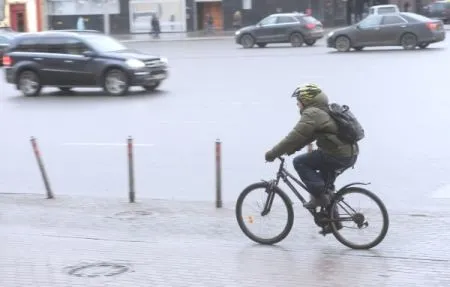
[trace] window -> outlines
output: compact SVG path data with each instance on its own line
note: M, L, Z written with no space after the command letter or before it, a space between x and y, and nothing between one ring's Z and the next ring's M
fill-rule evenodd
M1 36L0 37L0 44L8 44L9 42L8 38Z
M46 53L59 54L66 54L65 43L65 39L62 37L46 37L48 38L43 38L39 43L39 50Z
M18 43L16 47L15 46L14 51L23 52L40 52L39 49L38 44L39 40L36 38L28 38L24 39L21 39Z
M379 26L382 18L382 16L378 15L371 15L367 17L359 23L359 27L363 29L368 28Z
M242 0L242 9L247 10L251 10L252 8L252 0Z
M277 19L277 24L288 24L297 23L298 21L294 18L290 16L278 16Z
M277 19L278 18L274 16L271 16L267 17L260 21L259 24L264 25L268 25L275 24Z
M65 44L65 53L73 55L83 55L83 53L90 50L83 42L77 39L73 38L68 38L64 40Z
M382 24L385 25L389 25L402 24L406 23L401 17L393 15L389 15L391 16L385 16L384 15Z
M103 35L97 35L87 36L87 34L84 38L88 44L92 46L92 48L100 52L108 52L125 50L128 48L127 47L123 45L123 44L111 37Z
M48 15L92 15L99 14L101 15L107 12L110 14L120 14L120 5L118 0L109 0L105 1L101 0L48 0ZM105 9L109 9L106 12Z
M404 12L403 14L402 12L402 16L408 20L408 22L412 23L416 23L423 22L431 21L431 19L421 15L412 13L408 13Z

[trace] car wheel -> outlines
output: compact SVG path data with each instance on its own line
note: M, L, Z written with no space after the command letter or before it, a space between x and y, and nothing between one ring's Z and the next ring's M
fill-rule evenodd
M245 48L251 48L253 47L255 43L255 40L252 35L246 34L244 35L243 35L240 41L241 45Z
M351 43L349 38L345 36L339 36L335 41L335 45L336 49L340 52L345 52L349 51L351 47Z
M161 82L159 81L155 83L150 85L144 85L143 88L148 91L153 91L160 86Z
M424 49L428 47L429 45L429 43L420 43L418 46L419 48Z
M71 91L73 89L70 87L58 87L60 91L61 91L66 93Z
M303 45L304 41L303 36L299 33L293 33L290 37L290 42L293 47L301 47Z
M116 96L120 96L124 95L128 92L129 86L128 80L126 75L122 70L118 69L111 69L106 72L104 79L104 90L111 95Z
M316 42L316 40L305 40L306 45L311 46L313 46Z
M266 47L267 43L257 43L257 45L259 48L263 48Z
M18 88L23 94L24 96L31 97L38 96L42 88L42 86L38 74L33 71L29 70L26 70L21 72L18 78L17 84Z
M406 50L411 50L415 49L418 43L417 42L417 38L414 34L410 33L405 33L401 38L401 43L402 47Z
M356 51L360 51L363 50L364 47L360 46L356 47L354 47L352 48Z

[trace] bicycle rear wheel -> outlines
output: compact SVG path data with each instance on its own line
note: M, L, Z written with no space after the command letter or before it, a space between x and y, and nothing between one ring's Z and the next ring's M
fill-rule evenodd
M236 218L239 225L244 234L249 238L254 241L261 244L271 245L282 241L289 233L292 228L294 219L294 214L291 200L289 198L279 187L275 186L271 189L269 183L265 182L259 182L251 185L244 189L238 198L236 205ZM270 228L273 227L279 230L271 236L262 235L253 230L259 222L260 224L259 232L263 224ZM266 204L271 197L273 197L273 202L269 213L265 215L261 215ZM246 211L249 199L256 196L257 202L257 206ZM279 223L270 224L266 224L269 219L274 219ZM260 221L257 217L261 217Z
M373 193L365 189L357 187L349 187L335 194L330 210L331 226L333 234L338 241L349 248L356 249L370 249L382 242L386 235L389 227L389 217L386 208L381 200ZM367 234L368 227L376 226L380 225L377 234L374 238L363 243L355 243L351 241L351 235L346 231L356 231L356 233L365 233L364 238L368 237ZM360 196L366 198L367 204L360 200L355 202L352 198L356 196ZM376 212L380 212L381 218L375 219ZM335 218L337 214L339 218ZM348 227L348 222L351 226Z

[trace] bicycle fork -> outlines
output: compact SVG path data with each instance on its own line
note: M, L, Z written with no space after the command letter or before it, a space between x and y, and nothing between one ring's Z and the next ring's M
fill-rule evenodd
M275 195L274 186L276 184L275 181L272 181L266 189L267 195L267 199L265 203L263 211L261 212L261 216L265 216L265 215L269 214L270 211L274 200Z

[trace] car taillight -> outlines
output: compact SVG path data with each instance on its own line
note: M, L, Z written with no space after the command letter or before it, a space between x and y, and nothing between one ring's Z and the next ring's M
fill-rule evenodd
M428 29L432 31L436 30L438 27L438 23L428 23L426 24Z
M308 23L307 25L306 23L306 28L312 30L310 29L314 29L316 26L316 24L312 23Z
M5 54L2 58L2 62L4 66L10 66L12 65L12 61L11 57L10 57L6 55Z

